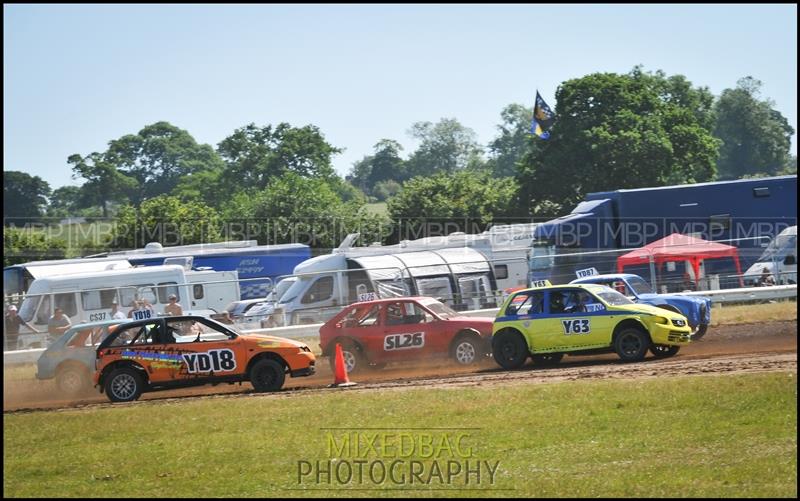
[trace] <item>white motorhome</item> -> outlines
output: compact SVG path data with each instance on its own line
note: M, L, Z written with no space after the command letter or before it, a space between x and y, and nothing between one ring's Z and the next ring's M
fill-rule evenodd
M508 239L509 231L489 235L487 231L478 235L453 234L447 237L436 237L404 242L391 246L351 247L359 234L350 234L332 254L315 257L295 266L294 274L298 280L284 293L275 309L274 322L279 325L307 324L325 321L346 305L358 301L382 297L420 295L436 297L455 308L462 310L497 306L498 290L527 285L527 254L530 238Z
M797 284L797 226L791 226L779 233L770 243L759 258L745 273L745 282L749 285L759 285L765 269L776 285Z
M19 311L19 315L40 333L32 333L26 329L21 329L20 341L22 349L47 346L47 324L56 307L60 307L69 318L72 324L110 319L112 303L116 302L123 313L128 314L134 299L148 300L158 314L163 313L170 294L176 294L185 314L209 315L223 310L230 302L239 298L238 278L236 271L216 272L210 270L192 271L177 265L164 265L85 273L67 274L33 280Z

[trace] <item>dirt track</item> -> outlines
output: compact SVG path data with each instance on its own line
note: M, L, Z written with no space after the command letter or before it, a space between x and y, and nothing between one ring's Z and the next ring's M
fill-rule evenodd
M444 387L531 383L586 379L660 377L667 375L717 374L785 370L796 371L797 359L797 321L793 320L754 324L730 325L711 329L704 339L681 349L680 353L672 359L658 360L650 357L641 363L622 364L614 354L589 357L566 357L559 366L543 369L527 365L522 371L501 371L490 358L475 368L460 368L450 364L437 363L390 366L385 370L350 376L360 384L346 391L369 391L416 387ZM326 360L318 360L318 373L312 377L287 380L286 390L272 394L255 394L249 384L212 386L147 393L137 403L116 405L140 405L144 400L156 404L169 399L201 396L223 398L250 396L256 398L279 398L330 390L324 389L333 379ZM4 412L83 407L96 408L110 405L104 395L94 394L79 400L65 400L59 397L53 383L49 381L21 380L17 381L4 381Z

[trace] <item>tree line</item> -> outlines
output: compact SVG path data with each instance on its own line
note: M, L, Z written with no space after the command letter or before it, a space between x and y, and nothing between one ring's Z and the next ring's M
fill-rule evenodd
M118 223L109 245L120 248L140 247L145 239L166 241L164 221L171 223L169 233L185 243L235 238L230 232L232 222L252 227L246 234L262 243L296 242L301 232L313 247L335 247L346 232L361 231L367 241L390 242L434 219L454 221L459 229L470 230L473 223L510 222L565 215L589 192L796 173L796 156L790 155L792 128L771 100L760 97L761 82L748 76L716 97L706 87L696 87L682 75L667 76L663 71L645 72L639 65L626 74L596 73L563 82L556 91L556 120L546 141L530 135L532 108L513 103L502 109L496 137L483 147L472 130L452 118L412 124L408 132L420 145L406 156L399 142L388 138L377 140L372 153L357 161L343 179L332 169L332 158L343 150L329 143L315 125L244 125L214 147L196 142L189 132L164 121L145 126L141 131L109 141L106 151L73 154L66 160L74 179L84 184L51 189L40 177L4 169L4 213L6 226L49 218L88 216L112 218ZM386 201L388 216L369 211L366 202Z

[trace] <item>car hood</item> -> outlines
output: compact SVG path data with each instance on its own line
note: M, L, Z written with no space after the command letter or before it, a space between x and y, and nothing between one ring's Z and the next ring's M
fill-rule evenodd
M665 302L669 301L674 302L699 303L707 302L709 298L702 296L684 296L670 295L649 293L647 294L640 294L639 299L644 301L661 302Z
M632 304L630 305L623 305L612 307L617 311L621 310L626 312L635 313L643 313L649 315L664 317L672 319L673 318L686 318L681 315L665 309L654 306L643 304Z
M471 327L483 331L491 332L494 318L484 317L477 317L460 316L448 318L447 322L456 322L466 327Z

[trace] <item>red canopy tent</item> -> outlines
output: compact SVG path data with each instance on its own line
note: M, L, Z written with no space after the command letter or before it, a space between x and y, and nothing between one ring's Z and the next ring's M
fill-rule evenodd
M617 262L618 272L622 272L625 266L648 264L652 255L655 264L659 266L665 262L680 261L689 261L693 268L695 277L699 277L700 262L706 259L733 257L741 286L743 286L741 267L738 256L738 249L733 246L717 243L677 233L674 233L662 239L618 257Z

